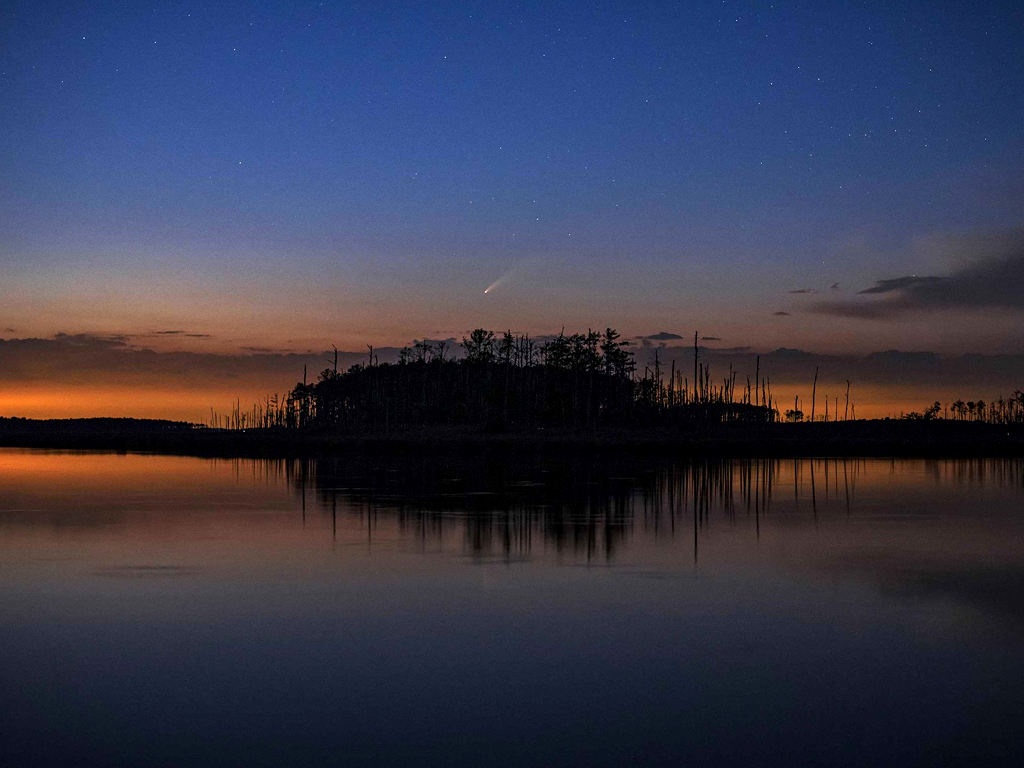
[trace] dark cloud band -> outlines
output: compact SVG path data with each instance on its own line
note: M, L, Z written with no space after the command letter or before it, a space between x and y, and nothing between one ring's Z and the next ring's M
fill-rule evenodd
M875 285L859 292L860 296L878 296L882 298L834 302L820 302L812 306L809 311L833 316L874 319L890 319L914 312L954 310L998 310L1024 314L1024 231L997 236L961 238L953 243L963 266L944 276L929 276L910 275L877 281Z

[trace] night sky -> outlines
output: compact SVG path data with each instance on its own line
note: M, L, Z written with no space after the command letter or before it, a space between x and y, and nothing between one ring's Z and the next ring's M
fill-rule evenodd
M1024 13L1016 3L913 2L805 3L368 2L364 3L73 3L3 2L0 21L0 336L13 339L62 333L166 335L151 345L228 353L254 344L285 351L405 343L416 337L458 337L477 325L539 334L613 325L628 335L702 331L730 344L856 353L890 348L1019 353L1024 323L1024 246Z

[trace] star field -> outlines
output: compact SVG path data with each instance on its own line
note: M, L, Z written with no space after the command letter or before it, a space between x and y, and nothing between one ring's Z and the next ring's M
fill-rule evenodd
M56 332L64 321L110 332L158 318L177 324L184 318L242 341L255 322L260 335L404 339L426 324L457 330L486 321L544 331L573 321L723 329L732 340L773 342L765 324L783 334L802 333L778 318L801 309L788 292L795 287L868 286L881 277L951 268L946 254L922 252L920 242L939 235L1020 227L1022 149L1021 10L1004 3L627 3L393 3L81 4L7 3L0 19L0 183L1 273L11 306L39 333ZM861 332L855 322L833 319L822 344L853 345ZM472 297L513 267L516 275L485 301ZM959 344L955 327L941 340Z

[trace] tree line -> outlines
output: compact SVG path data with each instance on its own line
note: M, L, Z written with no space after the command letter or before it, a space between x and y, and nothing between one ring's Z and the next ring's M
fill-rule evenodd
M994 424L1024 424L1024 392L1017 390L1008 398L1001 397L989 402L980 399L967 401L959 399L952 403L945 405L938 401L919 412L912 412L903 416L907 420L925 420L946 419Z
M739 387L733 370L723 379L713 380L709 366L701 364L695 336L693 378L672 364L664 367L655 352L654 360L639 370L633 352L617 331L609 327L603 332L564 334L542 341L508 331L500 335L485 329L475 329L455 348L446 341L420 341L400 350L397 363L380 363L371 346L366 361L340 372L335 364L323 370L315 382L300 381L284 398L272 397L244 412L238 407L229 415L211 414L211 426L238 428L282 428L374 432L422 426L460 426L505 429L543 428L578 429L624 426L684 426L729 422L764 423L776 420L778 412L767 380L748 380Z

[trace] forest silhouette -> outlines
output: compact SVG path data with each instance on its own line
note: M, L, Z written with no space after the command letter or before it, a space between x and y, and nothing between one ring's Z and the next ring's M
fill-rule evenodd
M273 397L247 411L211 415L210 426L236 429L276 427L371 432L384 432L414 426L467 426L495 430L549 428L580 430L627 426L682 426L734 422L753 424L773 422L779 414L767 380L748 381L738 390L735 371L719 381L712 378L710 368L700 361L696 339L692 379L673 364L663 367L657 356L639 372L633 352L613 328L603 332L563 333L542 342L506 331L501 337L486 329L475 329L455 350L446 342L419 341L400 351L398 363L379 363L370 347L366 361L340 373L336 364L323 370L315 383L299 382L285 398Z
M371 346L365 361L339 372L336 356L313 383L303 379L284 398L275 395L244 410L239 402L229 414L212 411L208 427L239 430L279 428L369 434L424 427L473 428L499 432L544 429L583 430L638 428L692 429L727 424L754 426L778 423L815 422L835 423L856 420L856 406L850 396L851 381L847 381L843 398L819 396L817 367L810 381L810 403L796 396L791 407L783 407L772 393L770 376L762 372L758 356L754 376L739 383L731 365L725 376L712 376L711 366L702 362L698 333L694 335L693 368L685 371L673 361L663 366L657 347L641 371L634 352L613 328L602 332L564 334L540 341L525 335L476 329L455 346L446 341L422 340L400 350L396 363L380 363ZM919 411L901 414L900 420L973 422L994 425L1024 424L1024 392L1017 390L1008 398L933 403Z
M695 333L691 367L675 359L663 365L660 348L643 349L647 361L638 364L636 352L613 328L603 332L565 333L539 340L526 335L475 329L456 346L449 341L422 340L400 350L396 361L381 363L371 346L363 361L339 371L337 350L313 382L304 369L303 378L285 396L274 395L245 408L238 399L229 413L211 412L207 424L110 418L38 421L0 417L0 444L9 446L157 451L206 455L304 455L355 450L375 442L433 445L500 441L602 447L647 445L668 452L723 456L1024 456L1024 392L986 400L939 402L893 419L858 419L848 380L842 397L826 397L818 389L818 367L808 372L807 401L798 394L784 406L772 392L771 379L756 355L752 373L741 381L733 367L713 373Z

